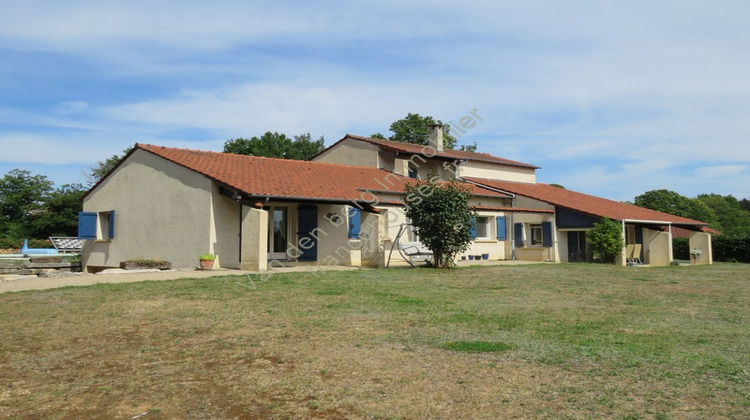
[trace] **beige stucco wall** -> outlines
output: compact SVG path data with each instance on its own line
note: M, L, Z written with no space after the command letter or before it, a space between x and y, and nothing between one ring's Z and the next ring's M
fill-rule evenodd
M645 254L644 257L649 265L654 266L667 266L671 264L672 260L672 256L670 250L671 237L668 232L658 231L644 228L643 230Z
M371 167L380 168L379 157L379 147L367 142L349 139L345 139L334 147L330 148L313 159L315 161L338 164L360 166Z
M213 251L217 256L215 267L240 269L239 252L240 230L240 204L233 200L219 193L219 187L214 184L212 188L211 215L209 219L210 225L209 233Z
M321 265L352 265L352 261L356 263L358 258L361 260L361 243L359 239L349 239L348 236L349 231L348 226L348 206L336 204L318 205L318 225L320 233L318 247L318 263ZM337 215L338 219L326 217L328 214Z
M501 212L477 211L478 217L485 217L489 218L488 238L477 238L471 242L468 250L459 257L472 255L477 256L484 254L489 254L489 260L502 260L509 259L506 254L507 250L506 244L510 242L509 238L503 241L496 238L497 228L497 221L496 217L501 216L506 216L506 233L511 232L513 226L510 226L509 215L505 213ZM509 233L506 237L510 238Z
M464 163L459 166L458 175L461 177L470 177L518 182L532 183L536 183L535 168L526 168L506 165L475 161L470 161Z
M267 270L268 244L268 211L248 206L242 206L242 243L241 252L242 256L241 269L255 271Z
M712 251L712 239L710 234L699 232L691 232L689 239L689 249L692 250L696 248L703 251L700 257L694 258L691 254L691 264L700 265L713 264Z
M515 259L523 261L545 261L556 262L560 261L560 252L559 245L560 239L556 227L554 214L546 213L531 213L515 212L509 219L509 228L508 232L509 238L513 239L514 230L513 225L517 223L524 223L524 247L515 247ZM552 247L550 248L537 245L531 246L531 240L530 225L535 224L540 224L543 222L552 222ZM514 241L509 239L508 243L512 246Z
M212 236L210 219L213 205L211 180L203 176L142 150L136 150L127 160L86 197L83 203L83 210L89 212L116 211L114 239L105 241L85 240L82 260L84 267L118 267L120 262L131 259L162 259L172 262L174 268L188 268L197 267L200 253L214 252L212 238L217 238L216 232Z

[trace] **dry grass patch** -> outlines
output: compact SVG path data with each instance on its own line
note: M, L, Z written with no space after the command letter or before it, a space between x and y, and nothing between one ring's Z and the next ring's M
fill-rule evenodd
M215 418L418 418L663 417L750 416L750 266L742 265L648 269L585 265L544 265L538 266L470 268L451 271L409 270L280 274L250 290L239 277L108 285L0 295L0 417Z

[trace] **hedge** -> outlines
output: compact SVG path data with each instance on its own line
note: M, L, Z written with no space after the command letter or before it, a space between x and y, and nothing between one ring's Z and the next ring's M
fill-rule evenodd
M713 260L719 262L735 262L750 263L750 237L743 238L719 236L715 236L712 238L713 248Z
M0 249L18 249L20 250L23 244L23 239L11 238L0 238ZM55 248L48 240L38 239L29 239L28 243L30 248Z
M718 262L733 262L750 263L750 238L743 238L720 236L712 236L713 261ZM689 240L686 238L673 238L673 247L674 259L689 260Z

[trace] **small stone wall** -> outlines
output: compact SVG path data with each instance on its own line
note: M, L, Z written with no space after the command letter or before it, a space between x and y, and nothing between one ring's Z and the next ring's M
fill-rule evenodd
M49 261L49 259L39 258L32 258L26 261L0 261L0 275L35 275L45 277L52 273L68 273L81 272L81 262L57 261Z

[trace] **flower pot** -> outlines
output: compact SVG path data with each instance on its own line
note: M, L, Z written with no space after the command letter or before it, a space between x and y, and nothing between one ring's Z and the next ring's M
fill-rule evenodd
M483 255L482 253L482 258L483 260L487 260L489 259L489 255L488 253L484 253Z
M465 260L468 258L465 256L461 256L461 260Z
M201 270L212 270L214 265L214 260L200 260L200 266Z
M469 255L468 258L470 260L474 260L474 255Z

